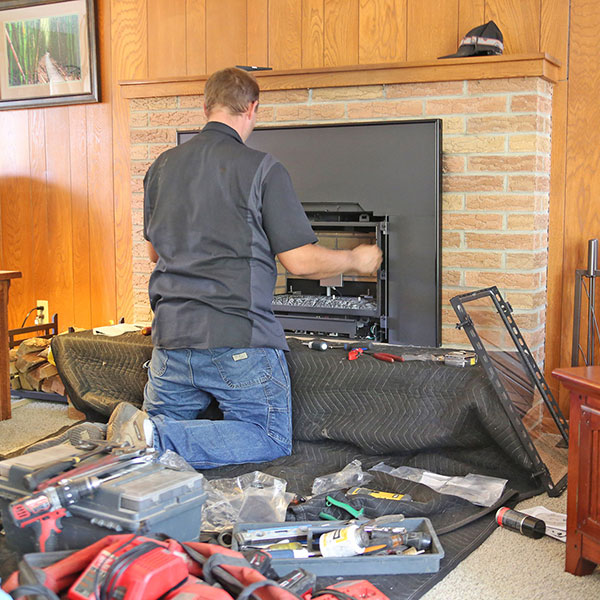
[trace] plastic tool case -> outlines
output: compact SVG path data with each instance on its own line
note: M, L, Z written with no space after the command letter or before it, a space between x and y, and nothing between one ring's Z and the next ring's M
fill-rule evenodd
M417 555L387 555L379 554L344 557L324 557L318 556L306 558L272 558L271 565L280 577L297 568L302 568L319 576L358 576L430 573L439 571L441 560L444 556L444 551L428 518L407 518L401 521L385 524L391 526L401 526L406 528L408 532L426 532L432 537L431 548L425 553ZM346 521L291 521L283 523L243 523L234 526L232 549L237 550L241 548L238 542L241 533L260 531L273 532L275 537L289 529L290 535L288 539L312 537L314 543L321 534L348 526Z
M206 497L204 489L204 478L200 473L172 470L159 463L150 463L141 468L105 482L93 492L68 508L67 516L60 523L62 531L54 539L48 550L74 549L86 546L108 534L134 532L142 534L162 533L182 541L193 541L198 539L201 525L202 507ZM78 453L74 447L64 444L0 462L0 506L8 542L20 552L38 551L36 536L32 528L18 529L11 522L6 510L9 503L29 493L23 484L23 476L48 463Z

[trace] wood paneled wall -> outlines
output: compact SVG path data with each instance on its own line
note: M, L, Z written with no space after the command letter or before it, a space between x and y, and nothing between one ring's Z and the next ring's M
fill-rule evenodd
M128 111L117 84L118 80L149 79L200 74L234 64L268 65L276 69L427 60L455 51L462 36L471 28L493 18L504 34L505 53L547 52L562 60L562 81L556 86L550 234L549 305L547 318L549 367L568 363L573 270L582 264L587 238L599 235L595 170L599 145L588 143L600 120L597 110L600 83L595 66L600 44L595 33L600 23L594 0L354 0L97 0L100 44L102 103L94 105L7 111L0 111L3 146L0 156L0 268L21 270L24 278L12 284L8 320L17 327L36 299L48 299L51 312L58 310L62 324L87 327L132 314L130 192L128 169Z
M284 69L322 67L356 64L429 60L455 51L460 40L469 29L493 18L505 35L506 53L516 54L546 51L567 63L568 0L169 0L141 0L140 22L147 25L146 48L147 74L150 79L186 75L197 75L235 64L249 64ZM128 6L140 4L139 0L113 1L114 20L119 21L121 13L128 12Z
M22 110L0 111L0 134L3 140L0 152L0 264L22 271L24 277L10 289L9 327L18 327L37 300L48 300L50 313L59 313L59 324L85 326L108 321L116 315L115 226L113 203L112 111L111 102L109 0L100 0L98 8L99 54L103 102L96 104ZM27 324L33 324L33 314Z

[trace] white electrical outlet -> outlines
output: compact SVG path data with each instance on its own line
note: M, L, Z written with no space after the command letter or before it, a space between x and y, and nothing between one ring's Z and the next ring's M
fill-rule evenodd
M36 305L38 307L43 307L44 310L38 311L38 316L41 316L40 324L49 323L50 320L49 315L48 300L37 300Z

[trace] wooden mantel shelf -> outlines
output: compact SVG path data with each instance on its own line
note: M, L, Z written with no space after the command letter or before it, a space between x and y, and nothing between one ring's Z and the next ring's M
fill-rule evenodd
M545 53L520 55L509 55L445 59L425 62L388 63L339 67L288 70L282 71L259 71L255 73L262 91L285 90L314 88L403 83L422 83L445 81L511 78L522 77L541 77L555 84L559 79L560 61ZM188 77L179 77L170 79L125 81L120 82L122 96L126 99L194 95L202 93L208 74Z

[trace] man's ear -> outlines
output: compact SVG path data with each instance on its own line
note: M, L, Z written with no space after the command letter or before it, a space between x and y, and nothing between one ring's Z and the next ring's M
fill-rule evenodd
M253 114L257 112L259 103L258 101L254 101L249 104L249 107L247 112L248 114L249 119L250 118L254 115Z

